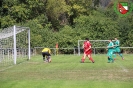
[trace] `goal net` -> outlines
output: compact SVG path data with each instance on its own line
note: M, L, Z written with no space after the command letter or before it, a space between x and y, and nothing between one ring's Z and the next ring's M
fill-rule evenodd
M0 66L7 66L19 63L25 60L30 59L30 29L28 27L24 27L16 26L14 24L14 26L0 30Z
M92 45L93 53L96 54L101 54L106 52L106 48L109 42L107 41L109 40L90 40L90 41ZM83 48L82 45L83 47L83 42L86 40L78 40L78 54L79 56L82 52L83 54Z

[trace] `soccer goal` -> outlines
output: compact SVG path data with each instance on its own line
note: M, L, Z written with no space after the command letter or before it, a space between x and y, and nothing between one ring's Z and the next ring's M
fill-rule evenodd
M0 30L0 66L1 66L16 64L28 59L29 61L30 57L30 29L29 27L25 27L17 26L14 25L14 26L6 28L2 30Z
M90 41L92 45L93 51L94 54L98 53L102 54L102 53L106 52L106 48L109 42L109 40L90 40ZM83 54L83 46L82 48L83 42L86 40L78 40L78 54L79 56L82 52Z

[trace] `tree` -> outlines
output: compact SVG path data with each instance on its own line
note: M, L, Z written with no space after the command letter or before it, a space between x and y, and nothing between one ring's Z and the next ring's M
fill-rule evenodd
M89 38L94 40L95 39L99 39L104 40L112 38L112 36L119 36L118 29L117 31L118 25L117 27L117 22L113 21L111 18L107 17L103 14L96 11L95 12L94 10L93 15L85 16L81 16L74 21L75 23L75 29L79 30L80 31L81 31L82 38L84 39L85 37L89 37Z
M72 26L74 23L74 19L79 16L82 15L89 15L90 14L92 10L91 5L92 7L92 0L67 0L67 3L70 7L70 9L68 13L69 17L69 22Z
M48 0L46 6L46 12L49 20L52 24L52 25L56 31L57 30L60 28L60 23L64 22L66 20L64 19L61 19L62 16L64 16L65 19L65 14L66 15L65 13L68 11L68 6L66 5L65 0L55 0L57 1L53 0Z
M29 18L32 19L39 16L39 15L47 13L46 12L46 6L47 0L19 0L26 5L26 9L30 10Z

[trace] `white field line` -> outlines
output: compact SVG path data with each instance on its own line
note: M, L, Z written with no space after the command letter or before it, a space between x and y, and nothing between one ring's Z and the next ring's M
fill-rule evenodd
M0 70L0 72L4 71L15 66L26 62L25 60L24 62L14 65L12 65Z
M10 66L4 69L0 70L0 72L1 72L13 67L15 65L11 65L13 66Z
M121 67L124 72L129 72L128 69L127 69L121 64L122 63L114 62Z

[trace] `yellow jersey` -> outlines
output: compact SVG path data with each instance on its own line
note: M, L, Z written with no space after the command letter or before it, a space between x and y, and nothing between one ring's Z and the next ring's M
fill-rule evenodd
M52 53L51 52L51 50L49 48L45 48L41 51L44 52Z

